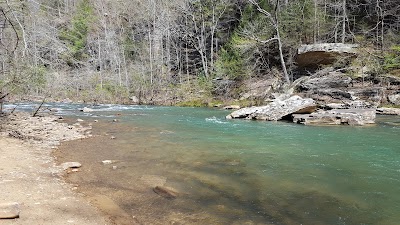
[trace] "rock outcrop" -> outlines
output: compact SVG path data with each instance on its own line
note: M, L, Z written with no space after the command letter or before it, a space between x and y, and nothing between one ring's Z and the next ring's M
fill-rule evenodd
M293 114L293 122L306 125L361 125L374 124L375 120L376 114L374 109L337 109L333 110L315 112L310 114Z
M336 88L347 87L351 84L352 80L350 77L345 74L341 72L335 71L331 71L333 72L328 72L326 76L320 77L311 78L300 85L300 88L304 90L311 90L325 88Z
M225 118L230 119L241 118L261 120L276 121L281 119L284 117L294 113L310 113L316 110L317 105L316 105L314 100L310 98L302 98L299 96L293 96L285 100L281 100L277 99L265 106L245 108L235 111L230 114Z
M317 44L303 45L298 48L296 60L297 65L302 68L316 68L321 65L326 65L334 63L339 57L343 58L344 57L356 57L356 50L359 45L353 44L331 43L320 43L322 44Z
M378 81L376 76L370 75L363 80L349 76L345 70L335 70L330 67L318 71L309 77L305 76L295 81L294 86L299 95L313 98L318 104L322 105L334 102L346 102L358 100L362 100L368 102L372 108L375 108L382 104L392 101L396 101L396 92L399 87L391 83L386 83L382 81Z

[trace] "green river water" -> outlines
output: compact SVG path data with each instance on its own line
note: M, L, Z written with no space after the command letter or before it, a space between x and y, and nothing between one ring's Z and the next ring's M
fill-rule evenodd
M366 224L395 225L400 224L400 117L388 116L378 116L376 125L364 127L338 126L306 126L282 122L265 122L224 119L229 111L213 109L139 106L120 106L107 105L97 107L93 113L79 114L75 107L62 106L66 115L73 115L88 121L99 120L98 127L107 138L71 143L60 149L68 159L81 160L89 172L72 176L71 180L93 192L108 196L129 215L133 215L143 224ZM176 189L179 193L178 198L171 200L160 197L152 191L152 186L161 184ZM101 165L101 160L118 160L115 164ZM110 122L115 118L119 119L117 123ZM110 139L110 134L117 138Z

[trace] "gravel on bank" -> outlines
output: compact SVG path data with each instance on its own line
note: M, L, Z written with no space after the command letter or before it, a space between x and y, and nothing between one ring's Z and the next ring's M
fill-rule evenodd
M91 126L85 127L78 123L71 125L62 122L59 117L51 116L32 117L26 113L18 112L12 115L0 115L0 189L3 193L0 197L0 203L5 205L10 204L14 207L18 207L18 218L14 219L0 219L0 224L15 224L68 225L72 224L81 225L94 225L109 224L108 220L102 216L98 210L73 191L74 187L64 182L61 176L64 171L61 165L56 165L51 153L62 141L69 141L87 137L90 133Z

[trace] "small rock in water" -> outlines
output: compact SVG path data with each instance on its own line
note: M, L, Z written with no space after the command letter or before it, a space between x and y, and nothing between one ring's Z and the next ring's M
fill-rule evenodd
M174 198L178 197L178 192L172 188L163 186L157 186L153 188L153 191L159 195L165 198L170 199L176 199Z
M93 112L94 110L90 108L85 107L80 111L85 112Z
M0 219L11 219L18 218L20 213L20 211L19 204L14 202L15 203L0 203Z
M113 166L112 169L116 170L117 168L117 166Z
M66 162L61 165L62 166L64 170L66 170L70 168L80 168L81 166L82 165L78 162Z
M105 165L111 164L117 162L114 160L104 160L101 162Z
M79 119L77 119L77 122L83 122L85 120Z
M94 120L94 122L98 122L98 120Z
M118 122L118 120L117 119L113 119L112 123L113 122Z
M115 136L111 136L111 139L116 139L116 137Z

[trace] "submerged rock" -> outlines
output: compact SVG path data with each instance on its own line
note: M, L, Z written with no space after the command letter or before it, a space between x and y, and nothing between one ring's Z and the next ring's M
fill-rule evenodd
M11 219L18 218L20 213L20 211L19 204L14 202L15 203L0 203L0 219Z
M359 125L374 124L375 122L376 114L374 109L334 109L336 110L322 111L313 113L305 115L293 114L293 122L296 123L308 125Z
M295 113L310 113L315 111L317 106L312 98L304 98L304 99L299 96L293 96L285 100L281 100L277 99L265 106L245 108L235 111L230 114L225 118L230 119L241 118L262 120L275 121L279 120L288 115Z
M153 188L153 191L159 195L165 198L170 199L174 199L178 197L178 192L174 189L170 187L161 186L157 186Z

